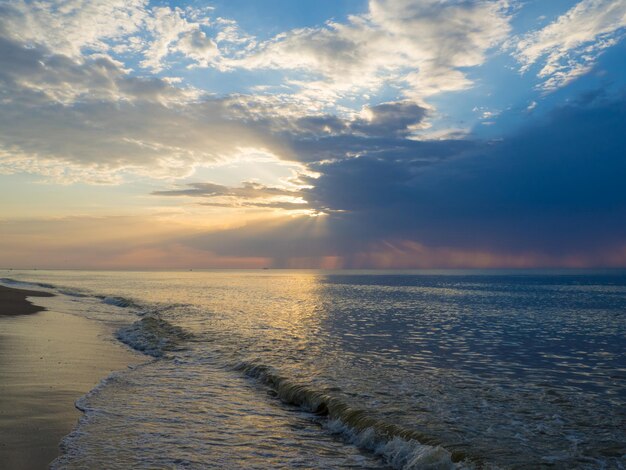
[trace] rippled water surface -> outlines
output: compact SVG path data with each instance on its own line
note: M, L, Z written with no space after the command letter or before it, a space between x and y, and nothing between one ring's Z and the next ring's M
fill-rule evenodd
M5 278L41 283L64 293L75 311L103 319L125 317L117 337L154 358L144 365L112 376L78 403L86 412L78 429L64 441L65 455L56 462L59 468L83 468L105 463L107 468L127 468L136 464L159 468L464 468L626 468L626 275L622 273L497 273L481 272L413 273L266 271L163 272L12 272Z

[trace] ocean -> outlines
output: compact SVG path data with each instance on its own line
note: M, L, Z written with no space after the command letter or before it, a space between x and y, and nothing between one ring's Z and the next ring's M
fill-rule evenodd
M399 469L496 468L532 469L541 468L626 468L626 271L412 271L222 271L164 272L13 271L0 273L6 285L35 287L57 293L55 308L116 325L116 339L146 354L146 363L110 375L76 404L84 413L76 429L62 441L62 455L52 464L56 469L109 468L249 468L395 468Z

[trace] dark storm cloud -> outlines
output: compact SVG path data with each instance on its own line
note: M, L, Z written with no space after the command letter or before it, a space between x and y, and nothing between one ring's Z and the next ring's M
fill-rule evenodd
M385 146L386 139L375 145L371 142L369 147L358 147L359 139L346 139L342 142L344 149L353 145L355 150L361 148L363 156L342 159L309 165L323 176L316 178L306 178L302 181L314 187L305 191L304 197L315 207L354 212L376 210L380 208L386 208L391 204L414 204L415 191L419 185L418 179L428 166L437 165L447 158L454 158L475 151L481 145L470 141L432 141L428 142L410 141L394 146Z
M318 168L323 174L305 197L315 206L341 209L352 212L351 217L372 219L374 226L384 225L390 236L411 237L428 243L473 246L559 250L587 247L626 241L626 127L626 97L611 100L603 98L586 104L581 102L555 110L544 122L539 122L500 142L487 144L469 156L445 160L438 164L419 169L414 162L387 158L363 158L336 162Z
M289 128L291 132L298 136L308 135L318 137L327 134L339 135L344 134L352 135L356 134L362 137L405 137L410 131L410 127L421 123L427 116L427 109L412 102L400 101L384 103L363 109L366 117L356 117L352 119L346 119L333 115L327 115L305 116L297 119Z
M198 246L216 246L230 254L243 249L245 254L278 257L299 256L350 255L372 244L387 240L411 240L432 247L451 247L464 250L487 250L503 253L541 253L552 256L575 256L580 253L609 257L612 250L622 249L626 240L626 96L609 98L598 96L556 109L549 116L500 141L491 143L443 142L416 143L412 152L406 147L400 152L401 158L389 151L313 165L322 176L308 181L313 187L304 191L303 196L315 210L331 211L323 221L324 230L306 232L306 225L323 222L293 220L284 225L258 225L195 239L192 243ZM447 155L446 159L424 166L421 144L435 155ZM413 153L414 158L403 158Z
M413 141L408 138L414 127L422 123L427 116L427 109L411 102L400 101L384 103L363 109L365 117L343 118L332 115L305 116L297 118L277 118L269 119L264 116L270 113L265 111L255 124L279 136L286 142L289 149L288 158L306 163L311 163L357 155L387 153L398 158L408 157L413 158L421 158L426 162L446 156L458 150L435 144ZM250 113L250 108L239 108ZM465 142L459 146L467 146Z
M359 132L369 136L387 136L391 135L404 136L409 132L411 126L416 125L423 121L427 114L426 109L412 102L394 102L390 103L384 103L369 108L371 119L360 119L355 121L351 127L353 131Z
M408 160L425 164L435 163L446 158L464 153L476 147L477 143L465 140L431 141L420 141L390 136L386 137L368 137L352 134L321 137L292 139L290 146L297 159L315 166L319 162L342 159L346 157L365 156L392 160Z

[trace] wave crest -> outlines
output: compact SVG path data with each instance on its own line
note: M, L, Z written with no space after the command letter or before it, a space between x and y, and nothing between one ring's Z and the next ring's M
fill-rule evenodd
M431 436L373 417L366 410L357 408L326 392L296 383L278 374L269 366L245 362L235 365L235 369L269 386L283 402L297 406L312 413L329 418L325 426L330 432L343 435L352 443L361 448L369 450L380 456L393 468L406 470L415 469L427 470L452 469L466 469L475 467L468 456L458 451L451 452L443 448L438 441Z
M168 352L182 350L184 342L191 338L192 335L181 328L155 316L147 316L130 325L119 329L116 333L116 337L121 341L134 349L157 358L162 357Z
M127 299L123 297L109 296L103 296L105 297L100 297L103 303L110 305L119 307L124 308L136 308L139 306L131 300Z
M2 283L11 285L15 285L34 288L55 289L55 285L47 283L34 282L20 281L15 279L9 278L0 278L0 283Z

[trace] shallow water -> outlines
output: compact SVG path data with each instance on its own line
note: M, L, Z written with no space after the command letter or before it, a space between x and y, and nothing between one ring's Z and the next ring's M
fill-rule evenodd
M141 465L153 468L299 468L474 468L626 468L626 275L622 273L550 273L430 272L400 273L273 271L140 272L12 271L6 278L47 284L65 292L75 312L122 325L117 337L156 358L147 364L111 377L79 403L86 413L78 429L64 441L65 454L56 464L58 468L83 468L105 463L108 469Z

